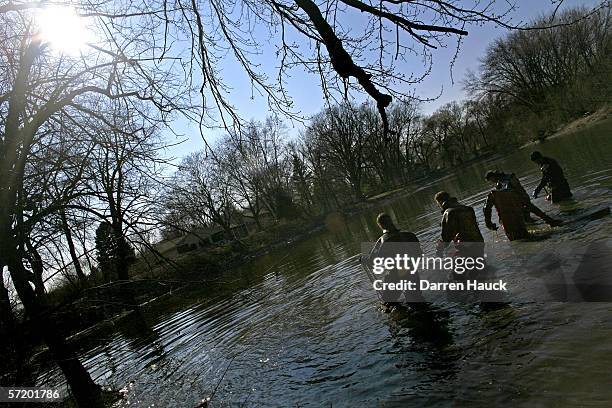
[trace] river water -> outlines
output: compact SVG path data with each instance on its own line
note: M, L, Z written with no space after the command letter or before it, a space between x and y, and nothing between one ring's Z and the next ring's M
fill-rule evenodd
M514 303L491 310L464 304L438 303L425 317L400 312L382 313L368 279L359 266L360 242L375 240L379 232L373 220L379 211L392 212L402 228L416 232L428 254L438 237L440 212L432 202L432 194L444 188L465 203L475 206L487 245L506 240L502 233L485 229L481 208L489 188L482 180L487 169L500 169L517 174L528 191L532 191L541 176L537 167L529 161L530 147L502 157L471 165L381 204L367 213L351 217L329 216L326 232L227 272L217 282L201 287L195 284L178 295L151 305L141 316L131 318L82 348L82 359L98 383L125 390L126 398L116 406L167 406L192 407L212 395L211 406L493 406L503 404L538 406L610 406L612 399L612 303ZM579 206L612 203L612 125L608 124L549 141L536 148L562 163ZM555 232L541 244L552 247L564 242L587 243L612 237L612 216ZM562 209L540 198L534 203L549 213L563 217ZM54 368L41 376L39 382L56 383L62 379Z

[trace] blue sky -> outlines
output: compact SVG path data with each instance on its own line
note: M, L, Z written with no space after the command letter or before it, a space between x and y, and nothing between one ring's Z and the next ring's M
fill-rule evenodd
M469 35L464 37L460 52L451 72L450 64L455 53L456 41L448 41L448 46L434 51L434 62L432 72L415 89L419 98L431 98L441 95L433 101L423 103L422 108L425 113L431 113L444 104L454 100L461 100L466 98L462 88L461 82L468 70L478 70L479 60L483 55L488 45L495 39L505 35L509 30L492 24L485 25L467 27ZM230 80L232 88L229 98L242 117L248 119L262 120L270 114L265 97L252 96L250 84L243 72L228 58L221 68L223 77ZM295 109L305 116L313 115L323 107L324 103L318 77L301 71L297 68L292 71L287 83L287 91L293 100ZM169 155L178 158L204 147L204 142L201 137L196 124L188 122L183 119L177 119L173 125L173 130L182 135L181 139L187 139L184 143L169 149ZM516 0L517 10L511 15L513 23L527 22L553 9L557 3L552 0ZM257 57L264 71L273 77L279 62L272 45L262 45L262 55ZM564 0L561 9L583 5L587 7L594 7L600 0ZM413 66L411 61L401 66L402 70L421 72L422 64L416 57ZM203 129L208 142L212 142L222 134L219 129ZM289 124L289 136L296 136L303 127L300 123ZM172 143L177 141L176 136L167 134L167 142ZM359 16L348 24L357 24ZM497 0L502 4L506 0Z

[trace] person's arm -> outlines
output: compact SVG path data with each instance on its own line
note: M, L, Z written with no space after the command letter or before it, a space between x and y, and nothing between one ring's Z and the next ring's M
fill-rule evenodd
M487 198L483 212L484 212L485 222L486 227L491 230L497 230L498 228L496 224L492 222L491 218L492 216L492 208L494 204L493 192L490 192Z
M447 217L446 213L444 213L442 218L441 225L441 239L438 240L436 248L436 256L441 256L443 255L451 240L449 237L451 234L450 228Z
M542 178L540 182L533 192L533 199L537 198L541 190L549 183L550 179L550 173L549 169L547 165L543 165L545 166L542 166Z
M403 242L409 242L417 244L415 245L411 245L411 256L414 257L418 257L422 255L423 253L418 237L414 233L410 232L408 232L406 238Z
M452 235L452 231L448 218L447 213L445 212L442 218L441 227L442 227L441 234L441 240L446 244L450 243L453 239Z
M421 243L420 242L418 238L414 233L410 232L409 235L408 243L409 242Z
M382 245L382 235L376 242L370 251L367 257L366 262L370 262L378 253L379 252Z
M520 181L516 175L512 174L511 183L512 188L522 197L524 201L528 202L530 200L530 196L522 185Z

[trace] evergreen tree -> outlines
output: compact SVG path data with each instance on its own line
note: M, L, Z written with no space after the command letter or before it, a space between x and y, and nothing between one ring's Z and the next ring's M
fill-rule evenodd
M96 245L97 269L107 281L111 281L115 274L115 269L116 254L117 250L113 233L112 226L109 222L104 221L101 222L96 230L96 234L95 241Z

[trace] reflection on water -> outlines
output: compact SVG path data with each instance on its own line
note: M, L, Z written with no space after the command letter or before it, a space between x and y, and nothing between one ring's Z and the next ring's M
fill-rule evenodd
M514 303L488 308L442 302L417 313L380 313L367 277L360 269L358 258L361 242L374 240L379 232L374 222L375 214L383 210L392 213L403 228L417 232L426 253L433 253L440 215L430 197L442 188L458 196L464 203L477 206L481 228L488 244L506 240L503 234L485 230L481 209L488 189L482 178L488 168L515 172L529 191L538 183L539 171L529 160L530 149L524 149L504 158L479 163L407 193L404 197L385 203L368 213L348 219L336 216L329 222L331 230L295 246L225 273L222 283L214 283L151 306L142 316L135 316L101 336L103 340L82 348L83 359L97 381L114 388L128 387L126 406L191 406L214 393L213 401L216 405L305 406L333 406L456 405L538 404L607 405L612 398L612 323L610 303ZM558 159L566 171L579 207L612 202L612 143L609 126L592 135L588 132L548 142L537 149ZM612 219L606 219L561 228L537 244L550 248L563 242L592 242L612 236ZM561 208L538 199L535 203L555 217L573 208ZM40 378L41 383L61 381L55 370Z

